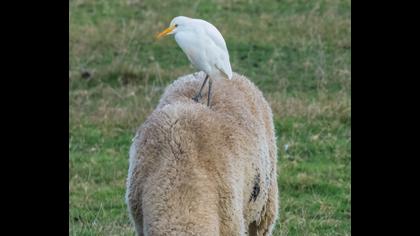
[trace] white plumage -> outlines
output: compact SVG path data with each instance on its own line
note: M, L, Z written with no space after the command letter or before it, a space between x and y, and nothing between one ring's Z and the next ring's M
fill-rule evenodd
M221 78L232 79L232 71L229 58L229 55L225 41L219 31L209 22L199 19L195 19L183 16L178 16L172 20L169 27L157 35L157 38L172 34L174 34L174 37L177 43L187 56L189 60L196 69L204 71L207 75L207 76L200 90L193 99L197 101L201 96L201 92L206 82L208 77L210 77L209 82L208 105L210 104L210 96L212 80Z

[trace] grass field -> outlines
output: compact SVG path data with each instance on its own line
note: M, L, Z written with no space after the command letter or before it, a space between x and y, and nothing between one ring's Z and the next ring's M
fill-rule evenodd
M135 131L155 107L165 87L179 76L194 72L186 57L170 37L155 43L153 36L168 25L173 16L182 15L206 19L216 25L224 36L230 53L233 70L250 78L263 92L273 109L279 149L278 176L281 203L280 216L274 235L351 235L351 151L351 0L280 0L276 1L258 0L166 1L140 0L70 0L69 76L70 120L69 167L70 171L69 224L70 235L134 235L134 228L130 225L124 200L125 182L128 166L128 149Z

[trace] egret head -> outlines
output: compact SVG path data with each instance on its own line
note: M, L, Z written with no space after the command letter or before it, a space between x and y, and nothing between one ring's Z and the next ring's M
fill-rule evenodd
M189 27L188 26L192 19L188 17L182 16L177 16L171 21L170 26L163 31L159 33L156 37L158 39L165 36L173 34L175 34L181 30L184 30Z

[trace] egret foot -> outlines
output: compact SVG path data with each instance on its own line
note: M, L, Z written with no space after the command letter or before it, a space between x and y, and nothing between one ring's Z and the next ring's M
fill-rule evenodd
M192 99L196 102L198 102L198 100L202 98L202 97L201 93L208 79L208 75L206 75L205 79L199 91Z
M198 94L197 94L193 97L191 98L196 102L198 102L200 98L201 100L202 96L199 92Z

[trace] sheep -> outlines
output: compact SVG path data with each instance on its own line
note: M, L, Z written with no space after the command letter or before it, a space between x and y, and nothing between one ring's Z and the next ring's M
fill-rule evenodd
M156 108L137 131L129 152L129 166L127 182L126 201L130 217L138 235L198 235L202 236L219 235L271 235L278 214L277 149L271 109L258 88L248 78L234 73L233 80L219 80L215 82L211 107L207 107L204 100L198 103L191 99L206 75L202 72L181 77L168 86Z

